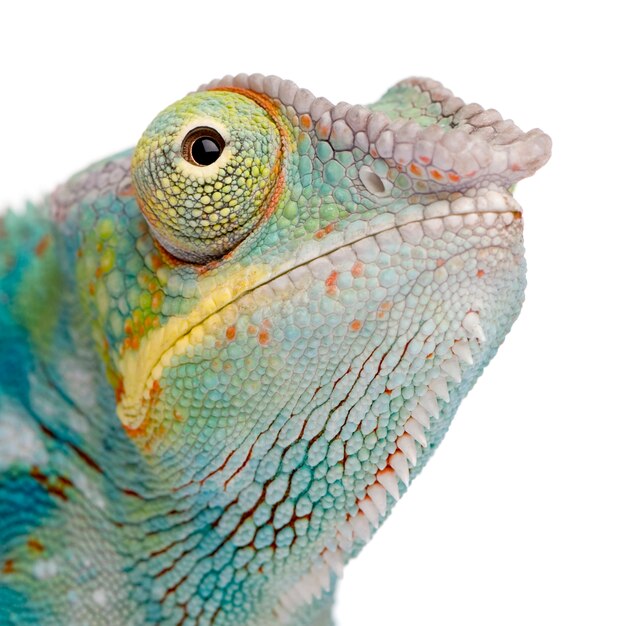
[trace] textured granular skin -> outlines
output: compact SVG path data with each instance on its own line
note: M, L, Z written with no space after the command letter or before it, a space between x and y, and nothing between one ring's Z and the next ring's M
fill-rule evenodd
M512 185L540 168L549 158L550 139L538 129L525 133L494 111L461 101L433 80L403 80L372 106L335 105L277 77L239 75L212 82L165 109L153 121L135 147L85 169L38 204L0 221L0 534L0 625L330 625L332 596L343 565L360 551L440 443L460 402L495 353L520 311L525 283L521 209L511 194Z
M143 211L156 233L176 251L190 260L200 261L220 256L233 247L253 229L264 214L273 190L280 182L283 154L280 132L268 111L248 97L232 92L218 91L209 99L201 92L189 96L169 107L149 126L134 152L134 180ZM219 129L228 143L219 160L209 167L198 167L186 161L181 153L185 136L205 117L210 119L211 128ZM275 111L276 107L267 101L267 105Z

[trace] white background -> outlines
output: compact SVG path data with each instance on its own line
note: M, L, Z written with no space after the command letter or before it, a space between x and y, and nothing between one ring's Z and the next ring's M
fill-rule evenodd
M623 19L609 9L609 3L489 2L323 2L129 2L12 2L0 8L0 206L37 196L92 161L133 144L157 111L209 79L241 71L279 74L334 101L371 102L392 83L409 75L428 75L441 81L464 99L497 109L525 130L539 126L554 138L553 158L541 172L518 185L517 196L525 210L529 286L524 310L500 352L461 408L444 444L379 533L347 571L340 589L337 615L339 626L425 625L626 625L626 457L624 269L626 222L626 160Z

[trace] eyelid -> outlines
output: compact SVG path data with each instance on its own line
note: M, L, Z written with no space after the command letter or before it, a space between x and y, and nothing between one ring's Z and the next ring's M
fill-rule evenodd
M232 150L230 146L231 135L227 127L216 118L208 117L196 117L182 127L179 131L172 147L178 154L173 160L173 164L176 170L183 176L188 177L201 183L205 181L209 181L214 178L222 167L232 159ZM214 129L221 137L224 143L224 147L220 156L215 162L207 166L200 167L185 159L182 152L184 141L192 131L200 127Z
M220 135L224 142L225 148L230 145L231 137L229 130L223 123L216 119L208 116L206 117L196 117L188 123L181 127L177 135L177 140L174 147L177 149L182 150L182 145L186 137L195 129L200 127L213 129Z

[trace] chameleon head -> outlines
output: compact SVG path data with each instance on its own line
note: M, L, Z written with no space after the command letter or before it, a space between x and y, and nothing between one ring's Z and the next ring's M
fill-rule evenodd
M120 420L162 480L163 489L175 502L190 496L203 503L204 512L184 522L191 537L199 528L208 538L197 544L192 578L211 582L206 611L223 597L230 597L233 624L303 620L305 604L321 605L343 563L359 551L409 481L421 469L442 438L459 403L497 349L521 308L524 284L521 210L509 191L512 184L537 170L549 157L550 139L539 130L524 133L493 111L465 104L437 83L420 78L401 82L370 107L331 103L276 77L242 76L214 82L163 111L150 126L136 148L132 162L133 188L116 223L117 235L92 244L93 254L105 255L115 245L117 269L126 276L125 288L104 274L99 280L110 297L99 297L99 283L92 289ZM192 574L176 567L184 581Z

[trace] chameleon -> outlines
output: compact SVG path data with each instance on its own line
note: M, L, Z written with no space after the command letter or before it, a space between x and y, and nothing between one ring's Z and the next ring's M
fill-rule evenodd
M209 82L165 109L151 123L135 147L91 165L38 202L2 216L0 231L0 616L1 625L253 625L322 626L331 624L333 599L344 565L359 553L439 445L459 405L495 353L520 312L525 284L522 210L513 196L513 186L549 160L552 141L538 128L526 133L493 110L465 103L431 78L409 78L396 84L371 106L335 104L279 77L243 74Z

